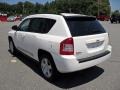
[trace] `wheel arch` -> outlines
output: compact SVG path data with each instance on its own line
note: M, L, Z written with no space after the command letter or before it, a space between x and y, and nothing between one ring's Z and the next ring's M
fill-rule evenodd
M48 55L52 58L52 62L55 67L56 70L58 71L55 63L53 57L51 53L45 50L39 49L38 50L38 58L40 61L40 56L46 54L44 55Z
M45 54L48 55L53 59L53 58L50 52L47 51L42 49L38 49L38 59L39 59L41 55Z

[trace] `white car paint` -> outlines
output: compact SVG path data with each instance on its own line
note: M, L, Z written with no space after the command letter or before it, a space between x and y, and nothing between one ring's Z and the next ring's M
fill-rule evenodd
M39 61L38 54L38 49L41 49L46 51L50 53L55 63L57 70L62 73L71 72L72 72L88 68L100 63L104 61L109 59L111 55L111 51L112 47L109 44L108 33L97 34L95 35L82 36L76 37L72 37L70 31L68 26L62 15L71 16L73 16L76 14L66 14L64 13L61 15L47 14L41 14L31 15L25 18L22 22L27 19L32 18L47 18L56 20L56 22L49 32L45 34L35 33L29 32L17 31L13 30L9 31L8 36L12 38L16 48L24 53L29 56L33 58L38 61ZM72 55L60 55L60 43L67 38L69 38L71 37L73 38L74 42L74 54ZM88 58L97 55L106 51L107 49L110 53L104 56L90 61L82 62L80 64L79 59ZM88 49L87 44L96 42L96 40L103 41L103 44L96 48L89 48ZM75 16L79 16L78 14Z

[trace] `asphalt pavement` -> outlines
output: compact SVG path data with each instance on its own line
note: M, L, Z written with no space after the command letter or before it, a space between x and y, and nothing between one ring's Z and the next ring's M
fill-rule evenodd
M105 28L106 28L109 33L110 37L110 41L112 45L113 48L112 57L108 60L94 67L85 70L67 74L63 74L58 77L54 82L49 82L45 80L44 79L41 75L41 74L38 68L38 63L31 59L19 53L15 56L14 56L9 53L8 46L8 34L7 34L11 27L11 26L16 24L19 22L0 22L0 90L61 90L65 89L66 90L120 90L120 24L111 24L108 22L101 22Z

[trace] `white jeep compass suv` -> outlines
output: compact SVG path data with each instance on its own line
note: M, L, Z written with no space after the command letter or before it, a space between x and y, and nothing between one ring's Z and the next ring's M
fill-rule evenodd
M8 36L9 44L9 48L12 54L15 54L16 50L18 50L36 60L39 61L39 65L42 73L45 79L50 80L55 76L57 71L63 73L73 72L76 71L88 68L96 65L110 58L111 54L111 47L109 44L109 39L108 34L106 31L96 19L95 17L77 14L62 13L61 15L49 14L39 14L27 16L18 26L16 25L13 26L11 31L9 31Z

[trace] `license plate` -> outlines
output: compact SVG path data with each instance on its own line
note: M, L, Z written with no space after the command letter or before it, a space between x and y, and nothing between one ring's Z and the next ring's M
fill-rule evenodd
M87 46L89 48L94 48L98 47L102 45L104 41L99 41L92 43L88 43Z

